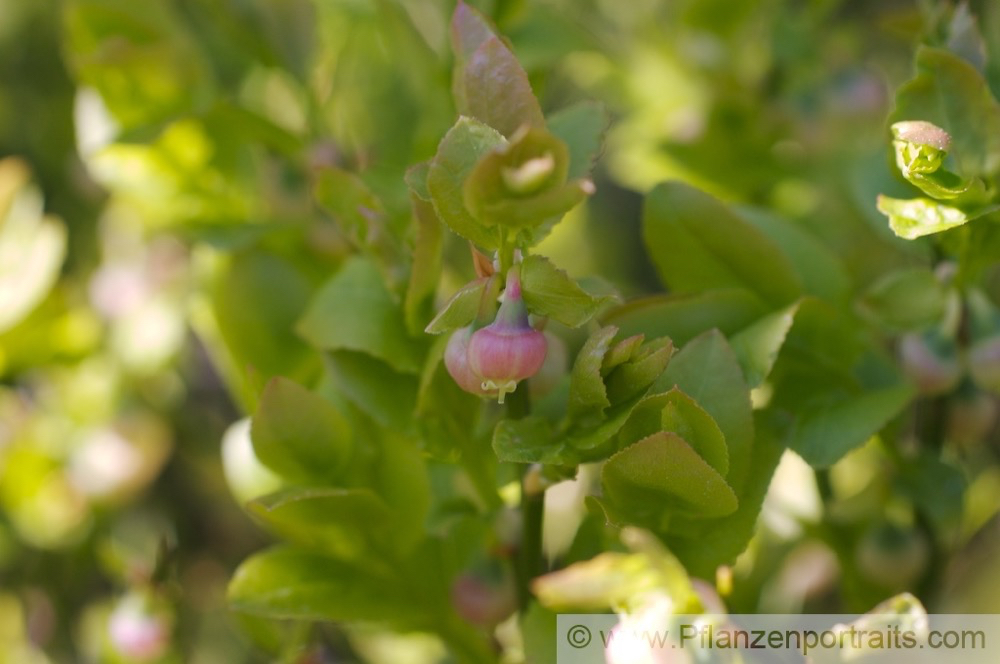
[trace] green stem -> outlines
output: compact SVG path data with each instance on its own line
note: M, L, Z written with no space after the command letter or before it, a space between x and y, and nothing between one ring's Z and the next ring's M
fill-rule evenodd
M522 610L527 607L531 597L530 585L533 579L543 572L542 555L542 540L544 513L544 491L540 486L537 466L527 465L523 469L521 483L521 503L522 533L516 567L519 604ZM523 381L508 398L508 414L511 419L522 419L530 413L530 401L527 382Z

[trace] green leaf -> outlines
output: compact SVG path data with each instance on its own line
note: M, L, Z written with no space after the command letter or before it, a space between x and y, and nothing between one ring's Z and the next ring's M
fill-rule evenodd
M858 304L860 310L867 318L894 330L911 330L920 329L940 322L944 314L946 302L946 293L940 281L929 268L908 268L886 273L864 293Z
M386 287L378 268L371 260L363 257L353 257L347 261L314 297L298 325L298 332L316 347L325 350L347 350L363 352L384 361L399 372L417 374L422 364L422 346L407 334L402 311Z
M846 302L851 295L852 279L843 261L832 249L801 223L792 221L758 208L741 207L738 211L746 220L773 241L788 258L802 282L804 293L837 303Z
M215 321L224 345L224 352L231 357L231 379L247 408L252 408L259 387L252 388L243 376L248 366L264 379L279 375L305 381L316 367L315 353L295 332L295 324L308 304L311 290L310 282L294 265L275 255L254 250L237 253L223 263L214 277L210 292Z
M606 374L615 368L634 358L644 342L645 338L645 334L637 334L621 340L611 347L605 355L602 364L601 371Z
M371 218L386 214L382 204L360 177L353 173L337 168L323 168L316 174L313 190L315 198L320 207L333 217L342 231L359 243L367 243L370 232Z
M585 177L590 173L601 149L603 136L610 123L610 118L605 107L598 102L582 101L560 110L547 118L548 129L556 136L563 140L569 148L570 160L568 175L570 179Z
M430 161L426 161L415 164L406 170L404 177L406 184L412 195L425 202L431 202L432 198L427 186L427 181L431 165Z
M387 572L377 572L324 555L287 547L274 547L249 558L238 567L228 587L228 601L234 610L283 619L322 621L369 621L410 628L426 624L430 619L417 599L409 596L400 580Z
M724 435L712 417L696 402L676 387L669 392L645 397L634 409L618 435L623 447L661 431L675 433L681 437L724 478L729 473L729 457Z
M565 446L553 440L552 427L546 419L538 416L531 416L517 420L503 419L498 422L493 435L492 446L500 461L519 463L537 463L571 465L573 460L566 450Z
M513 229L533 229L549 221L560 218L594 192L593 184L588 180L576 180L548 189L527 198L510 198L488 203L482 206L480 219L491 225L499 225ZM539 239L533 237L529 244L536 244Z
M386 364L366 354L348 351L336 351L327 357L326 367L328 375L340 393L347 397L354 405L384 427L407 431L412 427L412 418L416 403L418 380L414 375L399 373Z
M640 350L637 357L613 369L607 376L605 382L608 398L611 403L618 403L644 392L663 373L669 362L674 350L673 346L669 339L659 339L647 343Z
M665 284L677 292L701 292L718 288L745 288L754 292L766 303L782 306L794 301L802 292L801 282L790 261L772 241L716 199L705 193L679 182L668 182L657 186L647 197L643 217L644 239L654 263Z
M415 193L411 197L416 231L409 279L403 305L404 314L409 334L415 336L420 335L433 315L433 303L440 276L442 264L443 234L441 225L432 204L428 200L422 199Z
M880 194L877 199L877 209L889 218L890 227L896 235L904 239L912 240L927 235L941 232L967 223L971 218L961 209L942 204L927 198L920 198L907 200L891 198Z
M452 89L456 107L459 113L465 115L470 114L465 88L465 69L469 60L479 47L491 37L497 36L497 32L488 19L476 9L459 0L456 5L450 25L450 35L455 58L452 82Z
M736 495L719 473L708 464L684 439L674 433L658 432L613 455L602 468L602 481L606 494L618 511L628 514L645 515L652 510L659 514L665 507L704 517L717 517L732 513L738 506Z
M308 482L312 480L329 481L335 478L349 460L353 449L353 441L348 423L334 405L318 395L291 381L279 377L271 380L261 396L258 409L253 417L251 435L255 453L262 462L273 470L291 479Z
M467 326L476 318L482 301L484 291L490 278L485 277L468 283L455 293L425 329L428 334L440 334Z
M429 476L423 455L413 440L399 434L398 430L383 431L379 445L379 458L376 470L376 486L378 495L388 504L393 517L392 535L393 550L408 553L419 543L426 533L425 524L431 506L431 490Z
M799 307L797 303L784 309L764 317L730 338L730 344L738 359L748 386L754 388L761 384L770 373L776 361L781 348L793 323Z
M490 37L480 45L469 58L463 73L465 98L468 114L495 129L508 138L523 125L544 128L545 124L541 109L533 93L526 73L508 47L502 43L498 37Z
M683 563L690 573L706 579L713 579L720 565L733 563L753 537L758 516L773 475L784 448L774 436L763 427L757 427L761 433L755 437L753 453L744 486L738 493L739 506L735 512L720 519L696 522L678 524L678 529L664 537L665 544Z
M903 463L899 475L898 482L904 492L916 506L930 518L934 524L944 532L955 529L961 521L966 487L965 475L960 469L938 458L933 454L926 452Z
M493 149L504 143L504 138L494 129L472 118L462 116L441 141L436 155L432 161L427 175L427 187L439 216L454 232L485 249L497 249L499 245L499 232L482 224L471 215L464 202L464 184L479 160Z
M826 402L800 413L800 420L794 428L789 444L807 463L816 468L825 468L831 466L848 452L866 442L907 406L914 396L914 389L907 384L870 390L845 398L831 398Z
M577 355L572 368L568 407L569 418L592 419L601 414L605 408L611 405L601 373L603 359L618 331L616 327L610 326L601 329L590 336Z
M642 333L651 338L666 336L681 346L708 330L715 328L726 334L738 332L768 313L768 308L752 293L744 289L721 289L686 295L657 295L632 300L622 306L613 309L603 317L603 323L618 326L622 334L629 336Z
M522 263L520 270L523 298L528 309L532 314L551 318L569 327L579 327L591 319L612 298L592 296L585 291L563 271L555 267L547 258L537 255L528 255Z
M945 130L951 137L951 148L962 175L969 177L992 175L1000 166L1000 108L979 71L967 61L944 49L921 47L916 56L917 76L899 89L891 121L912 120L927 121Z
M749 392L736 356L724 337L717 331L710 331L685 345L672 359L666 371L651 388L651 392L664 392L676 386L693 399L714 419L724 436L728 449L730 470L726 479L737 492L741 490L749 469L754 437L754 427Z
M247 510L268 528L283 538L303 546L324 551L342 558L357 556L365 552L369 539L379 536L390 522L391 514L384 501L369 489L319 488L293 488L258 498L247 504Z

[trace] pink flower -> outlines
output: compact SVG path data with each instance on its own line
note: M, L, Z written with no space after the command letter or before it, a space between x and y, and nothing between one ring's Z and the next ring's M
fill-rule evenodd
M474 374L482 379L481 388L485 391L498 393L499 402L503 403L505 394L515 390L518 382L537 373L545 360L547 344L543 333L530 327L528 313L521 296L521 290L518 271L512 268L507 274L507 283L502 302L493 323L474 332L469 340L467 354L468 365Z

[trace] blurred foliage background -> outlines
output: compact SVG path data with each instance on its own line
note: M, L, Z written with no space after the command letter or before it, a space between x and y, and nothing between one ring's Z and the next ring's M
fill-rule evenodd
M108 616L156 582L173 628L166 662L262 662L285 634L225 611L225 583L238 562L267 541L229 492L219 446L226 428L252 410L264 377L277 374L308 382L320 369L292 328L310 294L359 240L333 226L338 196L316 203L310 187L316 171L332 166L355 172L385 206L386 238L403 235L410 215L404 168L431 156L453 119L447 34L450 0L4 0L0 5L0 335L0 654L0 661L130 661L108 645ZM482 0L475 3L507 33L546 111L579 99L598 99L609 108L609 130L595 177L598 191L547 238L541 250L575 276L599 275L630 296L660 290L639 238L641 195L664 178L680 178L735 204L765 207L793 220L842 258L844 291L862 292L891 268L926 265L929 245L895 239L874 206L875 194L906 190L890 167L885 128L894 89L911 76L914 45L948 38L934 31L964 10L928 0L758 0ZM886 570L924 569L933 547L887 525L885 451L870 444L834 466L824 487L793 456L780 466L762 516L764 528L742 560L731 608L744 611L863 610L913 579L888 579ZM958 530L958 562L926 602L941 610L1000 610L986 591L1000 575L995 559L1000 483L994 434L988 446L955 454L987 470L955 479L970 486L965 503L941 516ZM350 647L372 661L434 661L434 645L406 643L407 660L392 654L393 641L352 634ZM818 491L834 492L844 528L835 534L818 532ZM970 3L992 50L1000 43L1000 9L986 0ZM452 291L469 276L448 264L442 278ZM1000 95L1000 71L988 71L992 91ZM452 239L447 252L461 256L466 246ZM404 249L386 239L387 256Z

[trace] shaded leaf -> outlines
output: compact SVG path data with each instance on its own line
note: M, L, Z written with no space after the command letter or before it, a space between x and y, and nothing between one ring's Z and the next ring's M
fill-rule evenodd
M753 388L761 384L767 377L772 369L787 335L792 326L800 304L796 304L764 317L730 338L730 344L742 368L748 387Z
M800 413L801 419L795 427L789 444L807 463L817 468L829 467L848 452L864 443L904 409L914 397L914 389L907 384L875 390L870 390L845 398L833 399L808 411Z
M425 624L429 621L420 602L406 593L403 584L389 573L379 573L324 555L287 547L275 547L250 557L237 568L228 588L228 600L232 609L283 619L330 621L369 621L392 624L398 627L412 627Z
M330 481L342 470L352 454L353 442L348 422L332 403L292 381L275 377L268 384L261 396L258 409L252 420L251 436L255 453L260 460L271 469L293 480L309 480Z
M643 216L643 231L646 245L664 283L676 292L701 292L717 288L745 288L754 292L765 302L780 306L795 300L801 292L801 283L790 261L772 241L712 196L680 182L668 182L658 186L647 196Z
M551 318L569 327L579 327L592 318L600 308L612 299L606 296L602 297L593 296L585 291L563 271L555 267L547 258L537 255L529 255L523 261L520 268L521 281L523 298L528 309L532 314Z
M573 178L585 177L590 173L601 150L603 136L610 123L610 117L605 107L598 102L584 101L572 105L549 116L547 122L550 131L565 142L569 148L570 158L568 177Z
M422 346L407 334L402 310L386 287L378 268L372 261L363 257L353 257L325 284L315 296L297 326L299 333L316 347L325 350L347 350L363 352L384 361L399 372L418 374L422 362Z
M623 335L645 334L652 338L666 336L672 339L675 344L682 346L705 331L715 328L726 334L738 332L768 313L768 308L750 291L743 289L719 289L695 294L677 295L655 295L633 300L608 312L603 318L604 324L612 324L620 328Z

